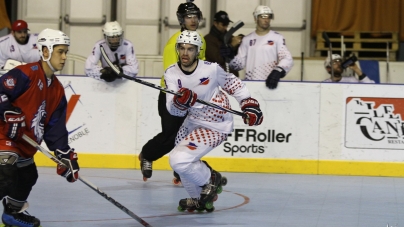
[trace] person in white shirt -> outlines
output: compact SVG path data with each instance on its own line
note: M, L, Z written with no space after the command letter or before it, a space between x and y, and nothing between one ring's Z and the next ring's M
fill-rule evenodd
M342 66L342 60L341 56L337 54L333 54L332 56L333 76L332 74L330 58L328 56L325 60L324 65L326 71L332 76L322 82L341 82L362 83L375 83L374 81L367 77L365 73L363 73L356 63L354 63L349 66L348 67L353 70L358 77L357 79L355 76L343 76L344 72L344 70Z
M197 99L212 103L224 108L231 108L228 97L225 92L237 99L244 114L244 123L252 126L261 124L264 119L257 100L252 98L245 84L233 74L225 72L223 68L216 63L209 62L198 59L202 44L200 35L195 31L184 30L177 38L176 46L179 61L168 67L164 75L167 89L180 93L181 95L166 94L166 106L169 113L175 116L187 116L177 135L174 149L170 152L169 159L172 169L180 176L182 184L191 198L181 199L179 205L181 209L206 209L212 212L212 206L208 205L217 197L217 191L224 183L221 174L211 168L204 162L199 160L205 155L222 143L233 130L233 117L231 113L195 102Z
M286 76L293 66L293 59L288 49L287 49L284 37L280 34L272 30L271 31L270 22L274 17L273 11L267 6L259 5L255 10L253 14L256 25L256 30L243 38L237 54L229 63L230 68L237 70L241 70L245 68L245 80L266 80L266 86L271 89L275 89L277 86L280 79ZM226 57L232 58L231 54L230 54ZM226 51L221 51L221 53L226 53Z
M90 77L94 78L98 80L105 80L106 82L110 82L115 81L118 77L112 70L107 63L103 58L101 53L100 46L104 46L103 47L109 59L113 61L114 65L118 66L123 72L124 74L132 77L136 77L138 73L138 63L132 42L124 38L124 33L121 27L117 21L108 22L104 25L103 29L104 39L100 40L96 42L93 48L92 52L88 57L86 61L85 68L85 74ZM101 66L97 64L101 60Z
M23 20L16 20L12 25L12 29L11 33L7 35L0 38L0 68L3 69L6 63L9 59L21 62L22 63L29 63L36 62L40 60L40 55L36 45L37 39L38 34L32 34L28 33L28 24Z

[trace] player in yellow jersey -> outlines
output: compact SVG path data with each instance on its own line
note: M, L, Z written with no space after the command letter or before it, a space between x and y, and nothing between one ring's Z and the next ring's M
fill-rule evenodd
M186 116L183 117L173 116L167 111L166 104L166 93L160 91L158 99L158 111L161 118L162 131L146 143L143 147L139 157L141 164L141 169L143 176L143 180L145 181L152 176L152 162L157 160L169 152L174 148L176 135ZM196 31L202 18L202 13L196 5L191 2L181 3L178 8L176 13L181 29L170 38L166 44L163 55L164 70L166 70L169 66L178 62L178 55L176 51L176 44L177 38L181 33L182 31L187 30ZM202 47L198 59L205 60L206 43L202 36ZM161 78L161 86L165 88L164 77ZM179 178L174 172L174 174L178 180Z

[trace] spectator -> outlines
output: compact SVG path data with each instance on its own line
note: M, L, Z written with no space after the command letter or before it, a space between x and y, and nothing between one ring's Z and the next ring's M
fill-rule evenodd
M246 80L266 80L266 86L270 89L275 89L277 86L280 79L284 77L291 69L293 65L293 59L288 49L287 49L284 37L270 28L270 22L274 17L273 11L267 6L259 5L255 10L253 14L256 25L256 30L243 38L243 41L238 49L238 53L230 63L230 67L236 70L242 70L245 66L246 70ZM233 58L228 54L225 57ZM221 53L228 53L225 51Z
M37 38L38 34L32 34L28 33L29 29L27 23L23 20L16 20L12 25L12 29L11 33L1 38L0 39L0 68L3 69L6 64L7 60L11 59L23 63L21 64L36 62L40 60L40 56L37 47ZM6 69L11 69L10 67Z
M92 77L99 80L101 79L107 82L115 81L118 77L108 65L106 61L102 57L100 46L103 46L104 49L109 58L110 59L114 59L113 63L121 69L123 73L129 76L133 77L137 76L138 72L138 62L135 53L133 45L130 41L124 38L124 33L121 27L117 21L111 22L106 22L102 30L104 35L104 39L98 41L94 46L92 52L88 57L86 61L85 68L85 72L87 76ZM101 62L101 66L97 65L100 60Z
M328 56L325 60L324 65L326 71L332 76L322 82L349 82L370 83L375 83L374 81L367 77L365 73L362 72L355 62L349 66L347 67L353 70L358 77L357 79L354 75L352 76L343 76L344 70L342 66L342 60L341 56L337 54L333 54L332 56L333 76L331 75L332 73L330 59Z
M224 37L227 31L228 26L230 22L234 22L229 19L227 12L222 11L218 11L214 16L214 21L209 33L204 37L206 42L206 60L210 62L215 62L219 64L222 68L231 73L232 73L238 77L239 76L238 71L232 69L228 69L228 64L226 67L226 59L221 56L220 51L221 46L225 45L224 41ZM228 44L233 55L237 54L238 47L240 46L243 35L233 36L231 40Z

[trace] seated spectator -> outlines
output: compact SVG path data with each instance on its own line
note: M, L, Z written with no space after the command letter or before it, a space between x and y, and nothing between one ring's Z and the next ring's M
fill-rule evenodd
M355 75L349 76L343 76L345 70L342 66L342 60L341 56L337 54L333 54L332 57L332 65L328 56L325 60L324 65L326 71L332 76L322 82L348 82L369 83L375 83L374 81L367 77L365 73L363 73L356 63L356 62L347 67L353 70L357 76L357 78ZM331 64L333 68L332 69L331 68Z

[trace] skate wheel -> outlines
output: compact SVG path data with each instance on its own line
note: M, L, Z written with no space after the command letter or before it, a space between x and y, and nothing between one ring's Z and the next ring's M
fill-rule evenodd
M144 177L143 176L143 181L146 182L148 178Z
M187 209L187 211L191 213L195 211L195 209Z
M218 187L216 191L218 195L219 194L222 193L223 189L221 185L219 186Z
M214 211L215 209L214 205L212 208L208 209L205 210L209 213Z
M218 199L218 195L215 195L215 196L212 201L214 202Z
M226 177L222 177L221 182L223 186L226 186L227 185L227 181L228 182Z
M196 208L197 212L201 213L202 212L206 209L204 208L197 208L197 210Z
M213 201L210 201L206 203L205 205L206 211L208 209L212 209L213 207Z
M186 210L180 206L179 207L178 205L177 210L182 212Z
M174 177L172 181L174 185L181 185L181 181L179 179L175 178Z

